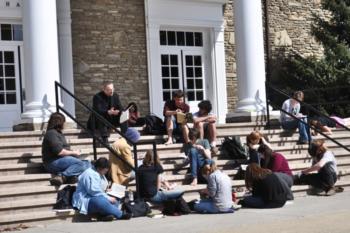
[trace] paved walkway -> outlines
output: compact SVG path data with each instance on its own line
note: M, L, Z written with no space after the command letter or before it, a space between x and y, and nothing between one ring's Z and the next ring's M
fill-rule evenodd
M280 209L259 210L253 209L241 209L233 214L211 215L205 215L193 214L185 216L175 217L167 217L160 219L153 219L145 217L132 219L128 221L117 221L104 223L100 222L77 223L65 222L57 223L45 226L20 231L24 233L89 233L110 233L114 232L123 233L136 233L140 232L161 233L192 233L196 232L207 233L226 233L230 232L249 233L275 233L350 233L350 192L347 191L330 197L299 197L292 203Z

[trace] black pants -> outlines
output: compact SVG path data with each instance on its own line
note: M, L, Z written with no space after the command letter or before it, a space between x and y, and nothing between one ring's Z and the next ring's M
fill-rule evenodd
M315 174L308 174L306 175L304 174L300 176L299 180L295 181L295 184L303 184L310 185L316 188L321 189L327 192L329 189L333 187L337 180L337 176L335 172L331 169L331 162L330 162L326 164L319 170L319 172Z

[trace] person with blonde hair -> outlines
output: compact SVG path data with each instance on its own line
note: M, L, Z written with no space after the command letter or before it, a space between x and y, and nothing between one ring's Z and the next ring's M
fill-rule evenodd
M291 191L287 184L284 182L274 173L271 170L262 168L256 163L252 163L247 166L245 177L245 184L247 189L251 191L252 195L245 198L239 202L243 207L254 208L278 208L284 206L291 192Z
M193 207L194 211L201 213L234 213L232 198L232 190L231 179L225 174L218 169L214 161L210 160L204 165L202 170L203 176L207 177L208 181L207 188L201 191L201 194L207 196L207 198L203 199L198 202L194 203Z
M320 191L325 191L327 195L331 195L335 194L334 186L337 180L337 163L334 154L330 151L328 149L325 145L325 141L320 139L318 140L314 140L310 145L308 152L313 160L311 167L301 171L301 174L294 177L294 184L305 184L310 185L316 189L315 194Z

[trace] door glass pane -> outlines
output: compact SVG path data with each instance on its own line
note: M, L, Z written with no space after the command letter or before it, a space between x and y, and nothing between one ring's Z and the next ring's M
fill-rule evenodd
M162 67L162 77L169 77L170 75L169 71L169 67Z
M192 79L187 79L187 88L190 89L194 89L194 80Z
M14 53L10 51L4 51L4 57L5 63L14 63Z
M168 45L176 45L176 40L175 31L169 31L167 32L168 40Z
M196 100L198 101L203 100L203 91L197 91L196 94Z
M6 100L7 104L16 104L16 94L14 93L7 93L6 96Z
M162 79L162 88L165 89L170 89L170 80L168 79Z
M166 35L166 31L160 31L160 45L166 45L167 38Z
M13 26L12 24L13 32L13 40L20 41L24 40L23 39L23 36L22 25L20 25L14 24Z
M0 91L3 91L4 89L4 79L2 78L0 78Z
M171 67L171 77L179 77L178 67Z
M194 46L194 33L192 32L186 32L186 46Z
M5 102L4 93L0 93L0 104L5 104Z
M1 24L1 40L12 40L12 37L11 24Z
M0 63L3 63L3 53L4 52L0 51Z
M169 91L163 91L163 101L170 100L171 99L171 95Z
M4 77L3 70L3 66L4 65L0 64L0 77Z
M202 65L201 56L194 56L194 65L197 66L201 66Z
M196 79L195 81L196 85L196 89L202 89L203 88L203 84L202 79Z
M16 90L15 81L15 79L7 79L6 78L5 83L6 90Z
M186 66L192 66L193 64L193 60L192 56L185 55L187 56L185 58L186 62Z
M180 46L184 46L185 44L185 33L183 32L176 32L177 36L177 45Z
M186 70L186 76L189 77L193 77L193 68L191 67L187 67Z
M177 79L172 79L171 81L172 85L171 83L172 86L172 89L179 89L179 80Z
M195 35L195 46L202 47L200 46L204 46L203 45L202 33L200 32L196 32Z
M5 65L5 76L8 77L13 77L15 76L14 65Z
M188 101L194 101L195 99L195 95L193 91L188 91L187 94Z
M178 65L178 59L177 55L170 55L170 64L173 65Z
M161 65L169 65L169 59L168 55L161 55Z
M202 68L200 67L196 67L195 70L195 77L202 77Z

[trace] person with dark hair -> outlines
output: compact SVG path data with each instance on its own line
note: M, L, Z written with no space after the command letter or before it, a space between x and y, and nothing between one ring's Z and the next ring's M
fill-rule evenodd
M317 194L324 191L327 195L331 195L335 194L334 186L337 180L337 163L335 158L332 152L328 150L325 145L324 140L318 139L320 140L314 140L310 145L308 152L312 158L313 162L311 167L301 171L301 174L294 176L294 184L297 185L304 184L311 185L314 189L311 194ZM316 171L318 173L312 173Z
M141 127L145 125L145 121L144 117L140 117L140 111L139 113L138 108L136 104L137 103L132 102L131 103L130 102L126 108L129 112L128 127Z
M216 128L216 122L217 118L212 112L211 114L212 107L211 102L208 100L202 100L198 105L199 111L195 113L194 112L193 118L194 128L198 129L200 133L200 139L203 139L207 134L207 137L210 143L211 149L213 154L217 154L218 150L216 146L217 133Z
M189 136L191 147L189 151L190 164L192 180L191 185L193 186L197 185L198 181L198 173L200 170L204 165L207 160L211 160L210 146L208 140L206 139L200 139L200 133L198 129L190 129L189 134Z
M304 98L304 93L301 91L297 91L293 93L293 98L288 99L283 103L280 118L281 125L284 130L295 130L297 127L299 132L299 137L298 144L309 144L310 141L311 143L311 137L310 130L308 125L303 123L303 122L307 123L307 117L304 115L300 113L300 103L298 102L302 102ZM285 113L286 112L300 119L301 121L298 120Z
M184 95L183 91L179 90L173 93L173 99L171 100L166 101L163 109L163 113L165 120L164 120L167 133L168 137L168 139L165 144L167 145L173 143L173 133L182 134L183 139L184 143L188 143L188 127L185 122L181 124L177 122L177 114L180 113L188 113L190 109L189 105L187 105L184 101Z
M73 199L72 201L73 207L77 208L81 214L93 216L97 215L97 219L103 221L110 221L114 219L130 219L131 215L123 212L119 209L119 203L115 197L109 196L106 192L108 186L108 182L105 176L109 170L110 166L109 161L103 157L98 159L95 163L94 167L88 169L79 177L79 181L76 190L73 195Z
M155 203L161 203L165 201L178 198L182 196L184 192L180 190L173 190L169 191L160 189L161 185L161 173L163 173L163 168L160 163L158 155L154 154L152 150L148 150L143 160L143 164L139 167L137 172L138 178L139 183L140 197L148 200Z
M104 81L102 91L98 92L93 98L93 102L92 109L95 111L113 125L116 126L120 126L123 132L125 132L127 128L127 122L121 125L120 124L120 115L123 109L121 102L120 102L118 94L114 93L114 84L110 81ZM92 130L97 129L103 142L107 144L108 142L109 132L108 127L95 116L91 114L88 121L88 129ZM93 123L92 119L96 120ZM94 123L95 128L92 127Z
M252 163L247 166L245 177L245 184L247 189L251 191L252 195L245 198L238 203L243 207L254 208L278 208L284 206L291 192L290 187L283 182L275 173L268 169L262 168L256 163Z
M47 130L44 137L42 144L42 156L43 164L46 170L51 173L55 175L50 181L51 185L59 186L64 183L75 183L79 175L88 168L90 167L90 162L86 161L82 161L78 159L80 152L75 150L71 150L69 145L66 140L62 132L64 127L65 120L65 116L63 114L56 112L51 115L48 123Z
M194 211L201 213L208 213L212 214L217 213L234 213L232 198L232 188L231 179L225 174L218 169L214 161L207 161L203 168L203 175L207 177L208 181L207 189L201 191L201 196L205 196L208 198L203 199L198 202L195 202L193 206Z

